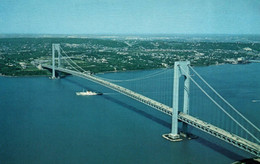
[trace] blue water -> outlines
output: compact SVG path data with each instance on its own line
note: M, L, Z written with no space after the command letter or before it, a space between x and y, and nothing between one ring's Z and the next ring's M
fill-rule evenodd
M229 145L193 128L189 129L200 137L198 139L172 143L162 138L161 135L170 132L171 121L170 117L120 94L99 85L77 77L68 76L61 79L51 80L47 77L22 77L16 78L0 77L0 162L3 163L75 163L214 163L230 163L236 160L251 157L251 155ZM251 120L259 126L260 102L253 103L252 100L260 100L260 64L250 64L246 65L225 65L196 68L201 75L226 98ZM115 73L100 75L100 76L109 78L132 77L132 74L144 76L152 71L139 71L137 72ZM106 93L102 96L94 96L86 97L76 96L75 92L83 90L83 88ZM154 89L154 85L158 82L156 78L145 85L145 89L150 86ZM156 93L150 96L155 97Z

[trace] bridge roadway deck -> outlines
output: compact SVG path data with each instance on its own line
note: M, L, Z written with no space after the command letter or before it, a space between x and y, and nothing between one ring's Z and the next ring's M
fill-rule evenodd
M257 144L240 137L234 134L228 132L211 124L210 124L192 116L179 112L178 118L179 120L199 129L218 138L227 142L233 145L250 153L259 157L260 155L260 145ZM156 101L142 95L134 92L130 90L115 84L104 80L96 76L75 71L63 68L57 68L56 66L55 70L58 71L63 72L84 78L99 84L121 93L136 100L154 108L158 110L171 116L172 114L172 108L168 106ZM42 67L45 68L52 69L52 67L48 65L43 64Z

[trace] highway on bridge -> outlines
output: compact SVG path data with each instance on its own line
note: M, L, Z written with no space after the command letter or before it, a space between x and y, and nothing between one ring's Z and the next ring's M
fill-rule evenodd
M179 112L178 116L178 120L184 122L205 132L212 135L233 145L259 157L260 155L260 145L257 144L240 137L236 135L226 131L213 125L203 121L190 115ZM136 100L162 112L171 116L172 114L172 108L168 106L147 97L132 91L128 89L110 82L104 80L96 76L87 73L83 73L59 67L55 67L55 71L58 71L66 73L80 77L94 82L109 88L125 95ZM41 64L42 68L44 68L52 70L52 66L44 64Z

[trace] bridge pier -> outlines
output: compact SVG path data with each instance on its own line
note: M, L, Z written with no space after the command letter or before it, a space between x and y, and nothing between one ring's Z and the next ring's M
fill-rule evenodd
M182 73L184 77L184 94L183 109L183 113L185 114L189 114L189 103L190 87L190 79L189 77L190 73L189 68L190 62L186 62L182 65L184 66L180 66L185 70ZM184 122L182 122L182 133L186 135L188 132L188 124Z
M188 61L184 61L180 62L175 62L174 67L174 75L173 94L173 99L172 118L172 122L171 133L167 135L164 135L165 138L170 140L173 141L181 141L180 136L178 132L178 123L179 103L179 87L180 77L183 76L184 76L184 96L183 109L183 113L188 114L189 112L189 95L190 85L189 72L189 68L190 62ZM186 136L187 132L188 125L187 124L183 122L182 129L182 134Z
M56 74L55 67L56 66L55 61L56 60L55 55L55 51L59 52L58 53L58 67L62 66L61 65L61 57L60 48L60 44L52 44L52 79L55 79L56 78Z

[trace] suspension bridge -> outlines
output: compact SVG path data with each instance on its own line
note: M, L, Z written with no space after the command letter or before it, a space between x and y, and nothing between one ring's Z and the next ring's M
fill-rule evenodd
M151 107L172 117L172 123L171 132L165 136L172 141L180 141L180 133L178 130L178 121L182 122L182 133L187 134L188 130L187 129L189 125L207 133L224 141L233 145L258 157L260 157L260 129L250 121L226 100L209 84L199 74L195 69L190 66L190 62L187 61L183 62L175 62L174 69L172 107L163 103L138 93L132 90L114 83L116 80L106 79L92 74L81 67L75 62L71 58L60 46L59 44L52 44L52 63L39 63L42 68L52 70L52 79L56 78L58 72L62 72L83 78L111 89L138 101ZM190 84L193 83L218 109L221 113L221 114L226 116L226 119L230 119L231 125L222 127L214 122L206 121L193 116L191 111L194 110L190 104L191 94ZM195 76L219 98L226 106L221 105L218 101L214 99L212 95L206 91L202 85L193 77ZM181 78L183 81L183 101L182 110L179 103ZM236 126L235 131L226 127ZM62 62L66 62L69 66L64 67ZM217 115L215 120L220 120ZM57 58L55 54L59 54ZM192 71L194 75L190 75Z

